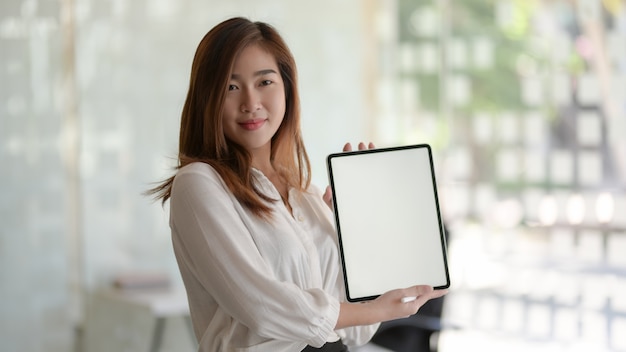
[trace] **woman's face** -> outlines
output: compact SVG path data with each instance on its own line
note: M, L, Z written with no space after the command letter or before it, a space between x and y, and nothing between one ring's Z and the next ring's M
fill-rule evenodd
M252 45L245 48L236 59L227 89L223 113L223 120L224 132L227 138L246 148L252 155L261 150L269 151L271 139L278 129L284 117L286 106L284 84L274 57L258 45Z

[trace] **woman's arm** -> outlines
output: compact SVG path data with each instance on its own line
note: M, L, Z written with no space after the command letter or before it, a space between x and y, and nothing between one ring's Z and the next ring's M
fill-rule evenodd
M417 313L418 309L429 300L440 297L446 294L449 290L433 290L432 286L418 285L403 289L399 289L390 291L380 296L374 300L360 303L341 303L339 317L335 329L340 329L353 326L369 325L381 322L397 319L404 318ZM416 297L416 299L405 303L401 300L405 297Z
M333 330L339 311L339 302L320 288L304 289L291 282L277 278L271 264L263 258L247 226L263 226L256 223L243 223L241 207L227 191L216 172L207 164L196 164L179 171L174 182L170 207L174 249L184 278L196 288L189 302L197 307L204 307L212 301L218 305L223 312L258 335L288 341L304 341L311 345L321 345ZM271 231L275 229L269 228L263 231ZM268 232L268 237L276 234Z

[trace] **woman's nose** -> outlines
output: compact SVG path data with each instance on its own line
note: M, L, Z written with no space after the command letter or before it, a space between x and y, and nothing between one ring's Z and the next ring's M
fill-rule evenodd
M253 90L246 90L244 94L243 93L243 98L241 106L241 111L244 112L252 112L256 111L260 109L260 102L259 95Z

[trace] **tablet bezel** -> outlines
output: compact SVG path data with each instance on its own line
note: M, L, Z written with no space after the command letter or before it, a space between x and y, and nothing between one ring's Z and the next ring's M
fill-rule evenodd
M341 230L341 221L339 211L337 196L335 181L335 171L333 168L333 159L340 158L353 157L366 154L381 153L391 153L411 149L425 149L427 152L431 179L433 188L435 211L437 218L442 255L443 266L443 270L445 274L445 284L433 287L436 289L447 289L450 285L450 281L448 265L447 252L446 237L439 204L438 193L431 147L427 144L410 145L394 147L362 150L328 154L327 161L327 168L330 184L332 191L332 200L333 210L338 241L347 300L350 302L357 302L371 300L376 298L385 292L374 295L359 297L354 297L351 295L350 286L346 264L344 246ZM418 281L414 284L421 284Z

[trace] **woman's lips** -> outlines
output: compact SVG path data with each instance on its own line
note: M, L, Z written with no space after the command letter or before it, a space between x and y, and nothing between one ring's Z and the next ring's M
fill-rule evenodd
M254 120L249 120L242 122L239 123L240 126L246 130L251 131L256 130L262 127L266 120L264 119L252 119Z

